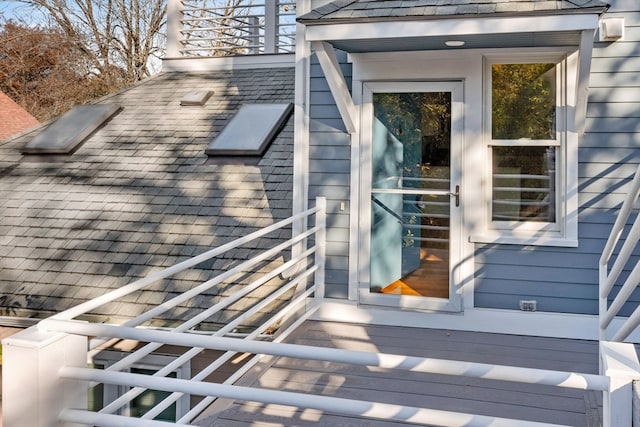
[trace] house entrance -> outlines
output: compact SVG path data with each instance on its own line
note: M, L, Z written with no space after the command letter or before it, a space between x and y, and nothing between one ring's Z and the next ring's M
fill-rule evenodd
M457 239L459 235L460 186L459 178L460 133L458 129L460 117L460 83L420 83L417 91L415 84L368 84L371 115L370 130L370 174L369 281L365 298L383 303L395 303L416 308L455 310L460 308L460 298L456 293L455 278L452 273L457 263Z

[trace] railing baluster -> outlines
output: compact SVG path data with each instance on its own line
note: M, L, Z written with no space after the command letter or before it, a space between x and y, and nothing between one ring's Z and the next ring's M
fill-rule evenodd
M316 199L316 207L318 211L316 214L316 226L318 230L315 237L316 241L315 244L317 248L315 254L315 263L318 268L315 274L316 289L315 298L316 303L319 304L324 299L325 285L325 263L326 241L326 214L327 207L326 200L323 196Z
M167 58L202 56L250 55L263 54L294 53L295 44L295 15L296 0L271 0L253 1L245 0L234 6L220 5L214 2L211 7L202 0L187 1L181 0L168 0Z

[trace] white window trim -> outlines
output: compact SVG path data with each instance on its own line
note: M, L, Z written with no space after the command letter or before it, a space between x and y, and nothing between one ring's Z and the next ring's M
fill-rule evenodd
M120 372L130 372L131 368L138 369L159 370L175 360L176 356L153 354L146 357ZM96 365L102 365L106 369L130 354L128 353L116 351L106 350L93 357L92 363ZM132 388L130 387L104 383L103 404L105 406L112 402ZM175 402L176 406L176 421L188 413L190 406L190 395L185 394ZM190 362L187 362L173 371L178 379L190 379ZM128 416L130 409L130 402L122 407L115 413Z
M574 124L574 115L569 113L575 108L575 85L578 69L577 52L568 56L563 52L546 52L537 54L530 52L520 54L498 55L485 55L483 84L484 88L484 150L485 154L483 167L484 175L482 224L479 233L475 233L470 237L471 242L480 243L515 244L524 245L574 247L578 246L577 229L577 191L578 187L577 178L578 161L577 154L577 137ZM491 66L496 63L546 63L558 63L557 139L553 140L503 141L491 139ZM553 223L522 222L497 225L491 221L491 202L492 198L491 177L492 166L491 147L508 145L527 146L557 146L557 184L556 200L557 222Z

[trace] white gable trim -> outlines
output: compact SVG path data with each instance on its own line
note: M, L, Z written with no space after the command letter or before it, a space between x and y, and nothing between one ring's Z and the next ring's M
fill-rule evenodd
M584 14L570 15L565 15L509 17L461 18L382 22L359 22L355 23L315 25L307 23L305 37L307 41L356 40L385 39L395 39L413 37L425 37L448 36L448 37L493 34L556 32L591 30L595 31L599 24L599 18L597 14Z
M311 43L315 51L347 130L352 134L356 132L357 119L354 104L339 66L331 41L358 41L392 39L441 37L445 36L450 38L502 34L558 32L580 32L578 68L575 85L575 106L572 131L579 135L583 135L585 124L590 70L595 32L599 25L599 15L593 13L536 16L467 17L461 18L357 22L331 24L324 21L305 25L304 40Z

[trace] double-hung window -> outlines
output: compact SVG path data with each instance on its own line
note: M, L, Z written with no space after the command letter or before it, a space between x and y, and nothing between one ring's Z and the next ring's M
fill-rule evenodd
M155 406L163 402L172 393L165 391L148 389L130 396L124 403L106 413L111 413L133 417L141 417L151 410L155 410ZM90 411L99 411L119 398L131 391L132 387L109 384L98 384L88 390L88 407ZM162 368L175 360L175 356L153 354L147 356L132 366L121 370L121 372L128 372L136 374L153 375ZM185 394L174 401L152 418L154 420L175 422L187 413L189 409L190 396ZM102 351L95 357L91 366L96 369L105 369L127 356L127 353L115 351ZM165 376L171 378L189 379L190 375L190 362L181 366Z
M567 149L567 63L565 56L543 55L534 59L488 58L485 62L485 128L486 156L484 183L485 192L484 231L476 241L503 243L574 246L570 219L575 213L567 202L569 184L568 179L576 175L567 168L577 169L577 161Z

